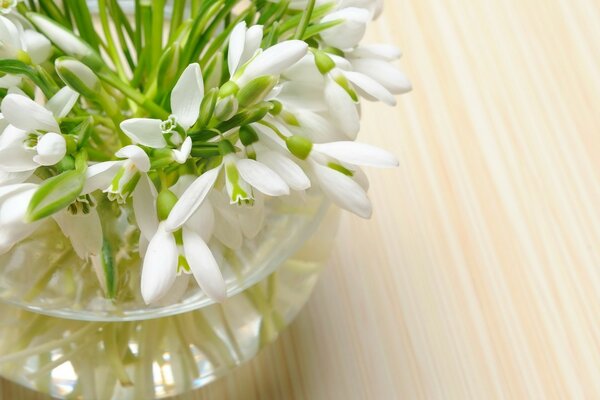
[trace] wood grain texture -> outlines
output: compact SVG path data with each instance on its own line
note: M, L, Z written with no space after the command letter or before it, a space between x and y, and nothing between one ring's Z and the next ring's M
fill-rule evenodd
M415 92L401 98L396 110L370 104L364 107L365 124L361 140L395 150L402 164L394 171L370 171L375 216L367 222L345 214L335 254L308 306L281 339L231 376L179 399L393 399L600 398L600 9L596 0L388 0L384 18L370 30L370 39L391 42L404 48L405 57L400 64L414 83ZM42 399L3 381L0 397L8 399Z

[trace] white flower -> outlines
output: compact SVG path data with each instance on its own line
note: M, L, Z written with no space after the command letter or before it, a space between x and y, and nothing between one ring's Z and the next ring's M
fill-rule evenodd
M24 222L25 217L30 200L37 189L37 185L30 183L23 183L0 187L0 255L8 252L14 245L32 234L39 226L39 222L29 223Z
M25 222L25 216L32 197L38 188L38 185L31 183L21 183L0 187L0 254L6 253L17 243L31 235L40 225L42 221L30 222ZM52 216L66 236L71 242L76 253L83 259L98 254L102 246L102 229L96 209L92 208L86 213L71 214L68 210L62 210Z
M204 85L199 64L193 63L186 68L177 82L171 94L171 103L172 115L165 121L147 118L134 118L123 121L120 126L127 136L135 142L145 146L158 149L173 146L181 146L179 150L174 149L172 154L175 161L182 164L189 158L192 144L189 137L184 139L178 129L179 128L186 132L198 119L201 103L204 96Z
M376 98L386 102L383 96L387 96L387 94L381 94L381 88L385 88L389 93L397 95L406 93L412 90L412 85L405 75L394 66L392 62L400 58L402 54L400 50L393 46L387 45L361 45L352 50L345 53L346 59L350 62L352 72L344 72L351 82L361 90L361 94L368 99ZM379 84L378 88L375 83Z
M227 58L228 62L229 71L232 77L234 76L240 66L242 66L252 58L260 48L263 35L263 25L254 25L249 28L247 28L246 22L241 22L235 26L230 36L228 54Z
M370 166L383 168L398 167L398 160L391 153L373 146L361 143L346 141L348 142L335 142L323 144L314 144L308 160L311 169L322 191L335 203L342 208L352 212L364 218L370 218L372 211L372 206L366 194L365 184L357 180L357 173L360 180L362 173L357 166Z
M68 115L79 95L69 88L65 87L49 100L45 107L20 94L8 94L3 100L0 106L2 116L9 124L0 135L0 170L7 172L19 172L32 171L41 166L55 165L66 155L66 141L61 134L57 119Z
M241 87L255 78L269 75L274 76L278 76L305 56L308 49L308 44L303 41L297 40L288 40L277 44L261 52L251 59L243 69L239 70L233 80Z
M329 14L320 21L324 23L341 20L341 23L321 32L321 36L326 44L343 50L355 47L363 38L366 32L367 23L371 20L371 13L363 8L351 7L347 7Z
M241 158L235 154L231 153L223 157L223 162L217 167L204 173L194 181L182 195L172 210L166 222L166 230L175 231L181 228L195 211L201 206L214 185L221 171L224 171L227 192L231 204L240 204L254 200L253 188L268 196L283 196L289 194L289 186L278 174L264 164L251 159Z
M179 271L191 272L201 288L210 298L220 302L226 300L226 287L218 265L207 243L212 235L214 227L214 214L210 204L203 204L190 213L184 223L177 230L181 229L181 243L177 240L173 230L167 229L167 221L157 223L155 228L142 224L140 226L145 237L150 237L143 264L141 287L142 295L147 304L156 303L166 296L173 285ZM154 195L141 198L147 204L134 206L138 223L146 219L153 224L157 221L155 206L156 202ZM181 177L177 187L172 188L174 192L180 192L192 181L191 177ZM152 194L151 189L145 194ZM189 271L185 270L188 265Z
M17 5L19 0L0 0L0 13L4 14L8 14L13 11L13 10Z
M134 145L129 145L119 150L115 155L125 160L103 162L89 166L86 172L86 181L81 194L83 195L91 193L97 190L102 190L108 194L109 199L122 203L134 192L142 176L146 174L150 169L150 159L143 149Z
M51 43L45 36L33 30L24 30L22 26L1 15L0 16L0 59L22 59L23 57L31 59L32 62L38 64L47 60L51 53Z

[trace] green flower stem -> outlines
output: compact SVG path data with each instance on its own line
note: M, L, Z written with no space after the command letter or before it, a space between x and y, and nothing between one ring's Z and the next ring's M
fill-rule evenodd
M311 20L313 11L314 11L316 0L309 0L306 9L303 11L301 19L298 25L295 33L294 38L300 40L304 37L304 34Z
M152 35L151 48L151 65L157 65L159 61L161 55L163 40L164 18L164 9L166 1L164 0L152 0L152 27L151 31Z
M46 271L34 284L24 296L25 301L31 301L41 293L47 285L49 281L52 277L54 273L72 253L72 250L69 248L63 251L55 261L51 263L49 267Z
M174 0L173 5L173 12L171 17L169 33L169 44L173 41L177 34L178 29L182 22L184 13L186 0Z
M152 101L148 99L141 93L122 81L116 76L107 71L103 71L98 74L100 79L116 89L149 112L152 117L158 118L164 120L168 118L170 114L161 107Z
M106 0L98 0L99 15L105 38L107 43L106 50L114 65L121 80L127 80L126 74L124 68L122 64L121 56L118 54L116 45L111 31L108 14L108 8Z

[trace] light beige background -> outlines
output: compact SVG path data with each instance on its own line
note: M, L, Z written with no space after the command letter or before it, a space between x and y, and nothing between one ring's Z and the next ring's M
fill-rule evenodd
M401 66L414 82L415 92L401 98L397 109L366 105L362 140L394 150L400 159L400 168L392 171L370 171L375 218L367 222L345 214L335 254L307 308L281 339L249 364L208 388L180 398L186 399L485 399L600 398L600 23L600 5L597 0L388 0L385 16L370 32L370 39L391 42L405 49ZM0 393L6 399L42 399L3 381Z

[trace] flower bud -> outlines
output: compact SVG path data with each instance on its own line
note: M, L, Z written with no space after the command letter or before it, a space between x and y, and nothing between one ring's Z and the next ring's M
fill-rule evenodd
M72 32L68 30L56 22L40 14L29 12L26 15L36 28L56 45L60 50L66 54L77 58L83 61L88 65L99 68L104 68L104 63L100 57L86 42L79 38Z
M229 120L231 118L237 113L238 109L238 102L237 98L231 95L221 100L216 104L215 111L215 117L220 120L223 121Z
M240 106L247 107L255 104L263 100L268 95L278 82L277 78L273 76L262 76L252 80L247 84L238 92L237 97Z
M32 197L28 207L27 213L25 220L29 222L38 221L64 209L77 199L83 188L85 181L85 170L76 170L65 171L61 174L45 180L39 187Z
M43 166L49 166L57 164L66 154L66 142L63 136L54 132L50 132L45 134L39 139L36 147L37 153L33 160Z
M98 96L101 86L99 78L96 75L89 67L76 59L68 57L60 57L55 62L55 67L58 74L63 81L72 89L86 97L92 99Z
M172 85L178 78L180 55L180 47L178 43L175 43L166 49L159 62L159 66L157 79L158 93L166 93L170 89Z

